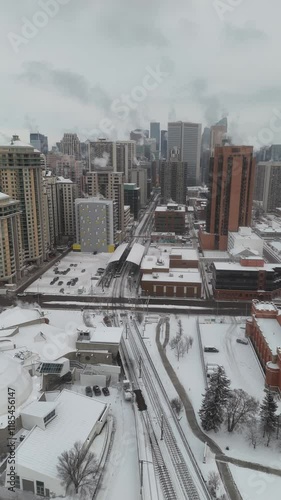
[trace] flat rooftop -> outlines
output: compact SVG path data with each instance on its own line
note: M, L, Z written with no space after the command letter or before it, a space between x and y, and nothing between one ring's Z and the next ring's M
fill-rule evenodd
M63 451L71 449L76 441L80 441L84 443L107 406L105 403L64 389L55 400L57 416L48 424L44 430L36 426L32 429L16 450L16 462L20 466L33 471L36 477L36 473L50 476L57 479L57 468L58 458ZM24 409L28 412L28 406ZM40 405L41 401L36 404Z
M277 349L281 347L281 327L278 322L276 318L256 318L256 321L269 347L273 354L276 354Z
M257 271L264 270L270 272L271 272L276 268L280 268L281 264L269 264L265 263L264 266L243 266L239 263L216 262L215 262L214 261L214 266L216 270L234 271L238 271L240 272L244 270L245 271Z
M142 282L149 282L154 281L152 282L158 283L175 282L184 284L185 283L202 283L201 274L193 269L189 271L185 269L184 272L178 271L175 272L174 270L168 273L162 273L164 272L159 273L157 277L156 276L157 273L149 274L144 274L142 278Z

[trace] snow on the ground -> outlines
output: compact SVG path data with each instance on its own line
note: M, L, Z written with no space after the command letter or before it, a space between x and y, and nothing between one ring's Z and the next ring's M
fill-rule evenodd
M230 464L230 469L241 495L244 500L254 500L279 499L281 494L281 477L252 470L248 469L244 469Z
M225 323L214 323L210 324L202 323L201 319L199 324L200 328L203 346L213 346L219 349L219 353L204 353L205 364L210 363L217 364L224 367L226 374L231 381L231 388L241 388L254 397L260 400L264 397L264 376L259 365L255 354L250 343L247 345L237 343L237 338L245 338L245 324L233 322L229 324Z
M37 308L29 305L26 307L17 306L12 308L8 308L0 313L0 329L8 328L15 325L25 322L28 322L40 318L40 310Z
M52 267L48 270L37 280L26 289L26 292L37 294L41 293L52 294L59 294L61 289L64 289L64 295L77 295L80 287L84 288L83 295L89 295L94 294L95 287L98 282L99 276L96 275L98 268L102 268L105 269L112 254L106 253L102 253L95 255L90 253L70 252ZM67 275L55 274L54 270L56 267L60 271L64 271L70 269ZM73 286L66 284L74 278L78 278L77 283ZM52 285L50 284L55 277L60 278ZM63 282L59 286L59 282Z

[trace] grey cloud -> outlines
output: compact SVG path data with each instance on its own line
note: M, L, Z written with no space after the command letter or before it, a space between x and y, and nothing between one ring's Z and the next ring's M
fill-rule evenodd
M206 122L208 126L213 124L221 118L223 110L219 97L217 95L209 93L208 88L207 80L203 79L195 79L188 85L186 90L190 93L191 97L197 101L201 105L204 110L204 114Z
M264 41L268 38L267 34L250 23L247 23L242 26L236 26L232 24L227 24L224 30L223 34L226 41L230 43L239 44L244 44L248 42L257 41Z
M55 68L50 64L37 61L32 61L24 64L23 69L18 78L19 81L23 81L31 85L57 92L59 94L75 99L83 104L93 104L102 109L103 110L109 110L111 103L111 99L100 85L96 84L93 87L84 76L69 70Z

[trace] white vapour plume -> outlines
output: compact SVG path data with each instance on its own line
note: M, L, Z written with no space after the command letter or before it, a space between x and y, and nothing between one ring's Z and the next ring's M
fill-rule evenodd
M102 168L106 168L108 166L109 158L109 153L105 152L104 151L102 158L95 158L93 163L95 167L96 166Z
M133 165L138 166L140 165L140 163L135 156L133 160Z

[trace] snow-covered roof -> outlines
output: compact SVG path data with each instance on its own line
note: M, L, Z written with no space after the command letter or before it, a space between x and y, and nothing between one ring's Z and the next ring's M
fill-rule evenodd
M144 257L141 264L141 269L144 270L151 270L154 268L159 268L159 270L163 269L164 268L169 269L169 255L167 254L162 254L160 258L156 256L148 255L144 256Z
M123 329L122 327L107 327L103 325L99 325L95 328L88 328L86 329L90 331L90 342L97 343L105 344L109 343L110 344L119 344L121 340ZM89 342L84 340L81 342Z
M73 184L73 182L69 179L65 178L62 176L58 176L57 179L57 183L66 183Z
M198 255L196 250L194 249L193 249L174 248L173 248L170 254L172 258L173 257L179 254L182 258L182 260L197 261L198 261Z
M139 266L143 257L145 251L145 247L143 245L136 243L135 243L132 248L127 258L127 262L129 262Z
M0 416L8 414L8 389L9 387L14 389L16 394L15 403L17 408L23 404L28 398L32 391L32 380L27 370L21 365L20 361L12 358L5 353L0 352L0 381L1 379L0 388Z
M0 192L0 201L6 200L10 198L10 196L4 193Z
M278 309L274 303L270 302L254 301L254 305L256 310L263 311L278 311Z
M23 415L30 415L38 417L42 417L44 418L45 416L56 408L56 404L54 402L40 401L34 401L32 402L26 406L24 408L20 413Z
M280 268L281 264L264 264L264 266L243 266L239 263L216 262L215 262L214 261L214 266L216 270L233 271L239 271L239 272L243 271L247 272L248 271L257 271L264 270L270 272L271 272L276 268Z
M119 261L126 249L127 249L128 245L127 243L122 243L124 244L119 245L112 255L108 262L108 265L115 262Z
M31 308L22 308L17 306L15 307L6 309L6 310L0 313L0 329L8 328L15 325L19 325L22 323L41 318L40 312L38 309L30 307Z
M63 451L71 449L76 441L85 443L96 423L101 416L107 406L105 403L64 389L55 400L57 416L48 424L44 430L35 426L18 447L16 451L16 462L18 466L31 470L35 473L42 474L50 477L57 478L57 468L58 458Z
M177 212L181 212L185 213L186 209L185 210L185 206L175 204L171 204L167 206L160 206L156 208L155 212L171 212L175 211Z
M199 272L193 269L189 271L184 270L184 272L171 270L171 272L167 273L162 273L144 274L142 278L142 282L150 282L152 281L159 284L159 283L174 282L185 284L186 283L201 283L202 281L201 277Z
M266 341L272 353L276 354L278 348L281 347L281 327L278 322L276 318L255 318L256 322L260 329L262 334Z

